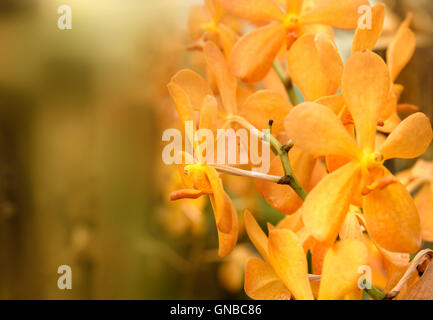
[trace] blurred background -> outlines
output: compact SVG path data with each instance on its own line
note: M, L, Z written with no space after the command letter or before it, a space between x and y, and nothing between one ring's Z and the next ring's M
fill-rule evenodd
M0 299L211 299L246 298L242 290L243 270L246 259L256 254L242 230L238 248L223 261L217 257L217 240L214 222L207 200L170 203L167 197L177 184L174 168L163 165L161 158L163 129L173 126L177 116L166 91L166 84L177 70L196 65L197 53L187 52L185 48L191 42L187 30L188 11L193 4L203 4L200 0L0 0ZM418 47L414 57L396 81L406 86L402 100L417 105L432 119L433 113L433 2L429 0L386 0L389 9L383 38L377 49L381 54L407 11L414 12L413 30L417 33ZM267 221L276 223L282 216L263 201L246 178L237 178L236 183L227 183L227 189L239 212L251 207ZM72 290L59 290L57 286L57 267L65 264L72 267ZM72 7L72 30L57 29L58 7L64 4ZM343 51L351 46L351 33L337 33L339 44ZM395 170L412 166L412 161L392 163ZM430 149L424 157L430 161L433 155Z

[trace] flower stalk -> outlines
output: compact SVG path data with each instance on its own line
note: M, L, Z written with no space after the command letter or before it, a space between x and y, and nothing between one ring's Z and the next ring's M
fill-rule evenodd
M298 98L294 89L293 84L290 77L288 76L277 61L274 61L273 66L274 71L275 71L283 84L288 94L291 101L294 106L298 105L300 102Z
M269 130L269 135L268 133L267 138L272 147L274 151L280 158L283 168L285 175L276 183L281 184L285 184L290 186L302 200L305 200L308 194L299 181L296 177L291 166L288 153L293 146L293 144L290 140L287 144L282 144L271 134L271 130ZM270 119L269 124L270 129L271 129L273 121Z
M383 300L386 298L386 294L381 290L371 284L364 289L364 290L369 296L375 300Z
M265 174L258 172L245 170L237 168L224 165L211 165L219 172L229 174L237 176L241 176L251 178L258 179L270 182L278 183L282 178L282 177L271 175Z

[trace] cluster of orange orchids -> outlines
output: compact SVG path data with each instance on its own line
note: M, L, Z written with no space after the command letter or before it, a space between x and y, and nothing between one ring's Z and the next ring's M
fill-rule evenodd
M433 299L433 255L430 249L421 250L423 241L433 241L433 163L419 160L413 168L397 174L391 173L383 163L391 158L412 159L423 155L429 146L433 136L430 120L413 105L399 101L403 86L394 82L415 51L415 34L410 30L411 14L402 22L387 50L385 60L373 50L382 32L386 7L382 4L372 5L366 0L206 0L202 6L193 7L190 13L189 28L192 39L188 48L197 52L203 58L200 64L201 75L191 70L182 70L172 77L168 89L182 122L191 121L195 130L206 128L217 134L217 128L244 128L254 131L267 141L273 151L268 174L258 174L235 165L211 165L200 156L182 153L182 158L193 157L193 164L179 165L182 186L171 194L171 200L209 198L213 209L219 240L219 257L226 257L236 246L240 226L237 211L222 184L221 174L233 174L252 178L259 193L271 206L286 215L277 225L268 224L266 233L258 224L252 209L246 207L241 219L249 238L261 257L253 257L246 263L244 284L245 294L254 299ZM334 41L334 28L355 30L350 57L344 62ZM192 137L188 136L195 151L201 146ZM269 128L270 134L261 133Z

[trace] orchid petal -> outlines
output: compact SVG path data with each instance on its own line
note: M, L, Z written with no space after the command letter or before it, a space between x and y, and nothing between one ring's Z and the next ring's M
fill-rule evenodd
M192 106L195 110L199 110L201 106L203 99L208 95L213 95L213 93L207 82L199 75L192 70L184 69L176 73L171 79L171 83L174 83L181 87L188 97L190 101Z
M219 48L212 42L206 42L203 48L204 55L208 66L215 78L223 104L225 111L229 114L235 114L237 111L236 93L237 87L237 80L235 76L231 74L227 64L224 56L221 52Z
M269 235L269 246L268 248L272 265L276 273L286 287L294 296L297 300L312 300L313 296L310 285L308 275L308 265L302 244L294 233L287 229L273 229Z
M309 103L303 103L295 107L288 115L285 120L285 126L287 134L293 141L295 145L307 152L317 156L326 155L341 155L350 158L355 158L359 156L360 151L355 144L352 138L341 123L337 116L327 107L311 102Z
M362 241L353 239L339 241L327 251L323 264L322 275L318 298L321 300L336 300L341 299L346 295L352 292L358 288L358 279L360 278L360 274L358 273L359 267L367 263L368 253L367 249Z
M358 162L352 161L327 176L310 192L301 208L304 224L315 238L319 241L328 243L332 243L336 238L344 222L350 203L351 199L356 188L359 183L360 175L360 167Z
M272 131L273 134L278 136L278 134L284 131L284 118L290 111L292 107L289 101L285 97L278 93L268 90L259 90L247 98L242 107L240 115L247 119L253 126L260 130L268 128L269 120L273 120Z
M388 68L379 55L369 51L355 53L347 60L343 75L342 88L345 101L348 108L354 120L357 133L358 142L360 147L369 151L373 151L376 132L377 121L379 116L379 108L384 105L390 93L390 77Z
M286 0L286 11L288 14L292 14L297 15L301 12L303 5L304 0Z
M257 0L253 1L249 0L221 0L221 3L226 10L232 15L236 17L254 22L266 22L274 20L284 21L284 13L278 5L272 0Z
M301 21L306 24L324 24L343 29L352 29L356 28L359 21L358 8L364 5L369 5L368 0L324 0L311 9L301 14Z
M307 101L313 101L321 97L331 95L337 92L340 82L333 79L328 78L330 70L338 69L339 61L339 56L335 51L332 44L325 34L316 35L312 34L308 34L303 36L293 44L289 52L287 61L288 65L288 70L293 82L299 89Z
M284 285L275 273L271 266L267 263L258 258L251 258L246 265L245 274L245 281L244 288L245 292L250 298L258 300L290 300L291 294L289 290Z
M430 144L433 137L432 127L429 118L424 114L419 112L409 116L400 123L392 132L381 146L379 150L383 155L385 159L398 158L410 159L415 158L423 154Z
M406 18L401 25L395 37L389 46L387 52L387 62L389 66L391 73L393 82L398 76L403 69L411 59L415 51L416 45L416 39L415 35L409 27L412 19L412 15L408 14Z
M247 210L245 210L244 215L244 221L246 230L249 237L251 241L254 245L263 258L267 261L269 261L268 246L268 241L267 237L256 221L252 214Z
M363 202L364 214L370 236L381 246L385 249L394 252L411 253L417 250L421 243L421 232L420 221L415 204L409 193L406 189L400 182L396 182L383 189L377 189L371 192L365 197Z
M233 48L230 60L230 66L233 73L245 82L257 82L263 79L268 73L277 54L283 45L286 36L286 32L282 24L278 23L273 23L266 26L256 29L245 35L237 42Z
M355 33L354 38L352 45L352 53L365 50L373 50L382 32L384 22L385 12L385 5L381 3L372 7L371 28L357 28Z

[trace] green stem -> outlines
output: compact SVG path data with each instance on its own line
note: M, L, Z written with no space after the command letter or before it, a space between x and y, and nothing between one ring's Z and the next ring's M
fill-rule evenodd
M289 76L286 75L280 64L276 61L274 61L273 66L273 68L277 74L284 86L286 90L293 105L297 106L300 102L298 98L294 89L293 84Z
M292 144L283 145L269 132L269 141L271 145L276 153L280 158L284 171L284 175L277 184L286 184L290 186L302 200L305 200L308 194L299 181L296 177L291 166L289 158L288 153L292 146ZM272 121L270 121L270 128L272 124Z
M364 289L370 297L371 297L375 300L384 300L386 296L381 290L375 287L370 288L372 289Z
M375 300L382 300L386 299L386 295L383 291L378 288L377 288L371 284L370 285L367 285L365 289L364 287L364 290L369 296ZM364 280L364 283L367 284L367 280Z

